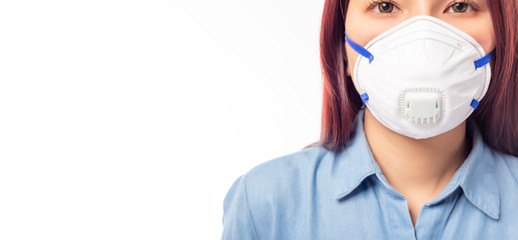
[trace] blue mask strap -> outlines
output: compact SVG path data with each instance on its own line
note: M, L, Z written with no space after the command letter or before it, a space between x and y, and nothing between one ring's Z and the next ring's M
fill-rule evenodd
M369 97L367 93L363 93L363 95L362 93L360 97L361 99L363 104L365 105L365 102L369 100Z
M360 108L364 109L366 105L365 103L369 100L369 97L367 93L364 93L360 95L360 97L362 101L362 107Z
M346 41L351 47L352 48L361 55L369 59L369 64L373 61L374 57L370 52L361 46L351 40L348 36L346 32L347 31L344 31L345 35L345 39Z
M479 103L477 100L473 99L471 103L470 104L470 105L474 110L478 107Z
M475 67L475 71L476 70L481 67L482 67L491 61L492 58L496 50L496 48L483 57L479 59L474 62ZM475 99L474 98L470 104L470 105L474 110L478 107L479 103L480 102Z
M474 62L475 67L475 71L476 70L481 67L485 65L490 62L493 56L496 49L495 49L483 57L479 59Z

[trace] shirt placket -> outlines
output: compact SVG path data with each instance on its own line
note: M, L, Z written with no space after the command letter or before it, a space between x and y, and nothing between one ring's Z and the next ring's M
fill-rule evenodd
M383 216L387 221L383 221L388 225L385 227L388 231L387 239L395 240L400 239L417 239L416 236L415 231L408 208L407 200L387 183L384 183L383 180L378 179L377 190L379 192L379 196L383 196L378 199L383 207Z

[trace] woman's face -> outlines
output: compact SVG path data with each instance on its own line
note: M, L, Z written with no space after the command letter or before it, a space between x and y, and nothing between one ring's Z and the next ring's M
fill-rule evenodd
M488 7L487 0L389 0L365 0L350 0L346 16L345 27L347 31L347 35L355 42L364 47L370 40L407 19L420 15L428 15L442 20L470 35L482 46L486 53L488 53L495 48L496 42L491 16ZM348 63L347 75L351 76L357 57L360 55L347 44L345 44Z

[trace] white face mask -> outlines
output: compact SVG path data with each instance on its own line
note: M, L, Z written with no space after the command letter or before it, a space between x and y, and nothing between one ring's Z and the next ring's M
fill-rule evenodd
M363 101L374 117L386 127L400 134L417 139L429 138L447 132L460 124L469 117L485 94L490 83L491 73L489 63L494 51L486 55L479 43L469 35L441 20L433 17L423 15L408 19L371 40L364 48L355 43L346 35L346 41L360 55L356 61L353 78Z

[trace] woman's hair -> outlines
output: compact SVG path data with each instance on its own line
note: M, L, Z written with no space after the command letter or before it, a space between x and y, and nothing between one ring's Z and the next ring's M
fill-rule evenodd
M493 148L504 153L518 156L518 34L517 28L518 22L518 15L515 0L488 0L489 9L492 17L496 39L496 49L493 62L491 82L488 91L477 109L471 116L480 128L481 132L486 143ZM340 151L352 137L354 120L362 105L360 97L356 91L351 78L346 73L348 63L345 51L344 31L345 17L349 0L326 0L323 12L320 37L320 52L322 72L324 78L321 135L319 141L308 146L320 145L332 151Z

